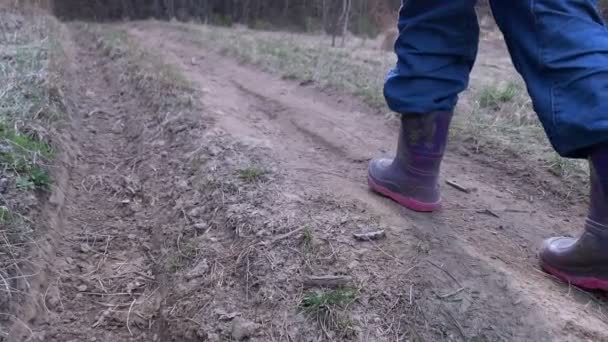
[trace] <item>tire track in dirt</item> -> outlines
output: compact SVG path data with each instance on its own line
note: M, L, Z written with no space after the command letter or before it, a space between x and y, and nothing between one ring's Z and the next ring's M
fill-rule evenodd
M66 195L65 219L54 254L52 276L54 280L49 286L48 310L53 313L49 319L50 326L39 332L45 341L75 341L87 336L97 336L98 340L126 340L131 338L130 331L152 319L139 314L151 309L133 310L138 301L152 294L157 282L147 250L139 246L150 245L150 236L144 233L142 212L147 200L138 170L142 151L143 125L137 121L144 113L138 98L127 93L117 81L111 63L105 62L91 42L92 38L72 26L71 30L75 43L75 51L70 82L72 101L75 105L70 131L74 145L78 152L72 170ZM112 329L112 326L119 326L127 322L128 330ZM99 333L99 327L107 327L103 333Z
M67 55L71 64L69 74L65 75L71 115L63 133L71 142L65 145L70 156L69 179L58 184L61 188L54 190L66 200L62 208L53 207L48 210L61 211L60 220L50 222L49 233L44 238L54 245L44 250L38 262L47 266L40 278L43 283L31 290L32 303L26 303L20 315L27 331L15 324L10 341L170 341L166 318L168 290L172 285L166 269L170 246L176 239L184 219L175 216L176 185L188 170L178 167L185 163L180 158L198 148L196 137L202 136L207 121L190 119L188 109L169 116L152 98L163 95L142 92L124 76L130 71L119 56L107 57L98 44L97 37L79 24L71 24L70 30L72 41L64 42L71 47Z
M191 81L206 93L203 99L222 127L241 140L271 148L286 166L289 177L303 187L334 192L365 203L370 210L395 229L391 232L390 250L396 257L405 256L403 240L415 238L428 248L426 262L418 266L416 275L433 288L424 290L424 308L438 307L449 312L437 313L449 320L455 315L460 321L467 320L467 332L494 327L496 335L508 340L602 340L608 338L605 322L603 299L558 285L537 270L534 251L538 242L556 231L574 233L580 225L581 218L574 220L558 207L525 199L538 194L538 190L514 185L522 183L499 171L476 164L453 154L446 157L444 175L454 176L477 191L471 196L444 187L446 210L434 215L421 215L401 210L389 202L369 194L365 186L365 161L393 144L396 129L390 123L364 113L366 108L355 100L339 103L327 96L242 66L194 46L182 32L173 31L167 26L144 23L145 30L131 29L130 33L149 47L161 50L167 61L180 66ZM454 290L454 283L467 289L468 299L456 305L430 299L439 291L449 292ZM200 63L191 63L195 56ZM491 213L500 213L498 219Z

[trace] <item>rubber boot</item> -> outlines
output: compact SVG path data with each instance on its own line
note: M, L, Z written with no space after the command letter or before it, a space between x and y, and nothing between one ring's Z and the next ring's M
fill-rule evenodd
M449 112L434 112L422 114L402 115L401 122L401 127L396 155L395 159L375 159L369 164L368 182L371 189L390 198L405 207L415 211L424 212L431 212L440 208L441 200L438 181L441 163L446 147L450 124L453 114Z
M583 233L579 239L562 237L554 238L545 241L540 254L541 267L547 272L573 285L589 290L603 290L608 291L608 147L601 147L590 156L591 174L591 201L589 213Z

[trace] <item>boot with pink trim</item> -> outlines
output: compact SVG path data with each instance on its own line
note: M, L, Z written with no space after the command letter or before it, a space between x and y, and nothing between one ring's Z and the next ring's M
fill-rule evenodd
M544 244L540 254L541 267L547 272L570 284L589 290L601 290L608 291L608 147L600 147L590 156L591 172L591 200L589 213L583 233L578 239L574 238L560 237L548 239Z
M369 164L368 181L371 189L395 201L401 205L412 210L422 212L431 212L440 208L441 200L438 182L441 162L446 148L450 124L453 114L449 112L433 112L421 114L403 114L401 120L401 128L396 156L392 159L375 159Z

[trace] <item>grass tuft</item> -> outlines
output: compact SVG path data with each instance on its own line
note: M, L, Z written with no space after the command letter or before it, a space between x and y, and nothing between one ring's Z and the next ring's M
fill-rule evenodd
M3 169L10 170L19 176L17 180L17 185L19 189L26 190L32 190L36 188L45 189L49 187L52 179L43 165L54 158L54 152L49 144L34 137L26 134L19 133L5 126L0 124L0 165Z
M302 232L302 240L304 247L308 250L310 250L313 246L314 240L314 236L312 230L309 226L305 226Z
M241 180L247 183L254 183L259 182L265 179L265 178L268 173L267 171L258 167L248 167L238 171L239 177Z
M337 289L329 291L311 292L305 294L300 305L306 312L315 314L332 309L332 308L343 307L352 302L356 299L356 291L349 289Z
M311 319L317 322L323 330L329 329L338 333L344 337L351 337L356 334L353 323L348 317L345 311L350 304L357 300L359 294L356 290L348 288L340 288L332 290L316 291L305 293L300 304L302 311Z
M504 86L491 86L484 88L481 92L479 96L479 105L483 108L500 108L501 104L507 103L515 99L520 92L519 86L515 83L511 82Z
M11 214L9 209L5 206L0 206L0 223L6 223L10 221L11 219Z

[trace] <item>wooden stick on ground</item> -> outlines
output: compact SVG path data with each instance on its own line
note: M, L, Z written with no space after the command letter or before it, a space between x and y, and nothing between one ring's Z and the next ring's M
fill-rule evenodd
M446 184L458 190L468 194L469 193L471 192L471 189L459 184L456 182L452 180L446 180Z
M386 234L384 230L380 230L371 232L363 233L354 233L353 235L356 240L361 241L372 241L382 239L386 237Z

